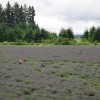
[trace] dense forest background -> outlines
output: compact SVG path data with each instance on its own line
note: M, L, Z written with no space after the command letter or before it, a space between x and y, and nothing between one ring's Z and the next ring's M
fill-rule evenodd
M58 36L56 33L50 32L46 30L43 28L39 28L38 24L36 24L34 20L35 14L35 10L33 6L31 6L27 7L27 5L21 6L23 5L20 5L16 2L12 7L9 1L4 9L2 6L2 4L0 4L0 42L3 43L9 42L13 42L17 44L27 43L45 43L49 44L62 45L74 44L78 41L75 41L74 36L74 32L73 34L72 28L64 29L63 27L60 31ZM80 38L84 41L87 41L92 43L96 42L100 42L100 27L95 28L94 26L84 31L84 35Z

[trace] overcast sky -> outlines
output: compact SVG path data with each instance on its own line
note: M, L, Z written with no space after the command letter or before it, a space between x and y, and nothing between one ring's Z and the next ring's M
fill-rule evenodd
M23 5L26 4L28 7L29 5L31 6L33 5L34 6L36 15L35 18L36 23L42 28L42 27L48 30L48 31L60 33L59 32L61 28L66 28L71 27L73 30L74 34L81 34L83 33L85 29L89 28L94 25L95 26L100 26L100 0L9 0L12 5L16 2ZM4 6L5 6L8 0L0 0L0 3Z

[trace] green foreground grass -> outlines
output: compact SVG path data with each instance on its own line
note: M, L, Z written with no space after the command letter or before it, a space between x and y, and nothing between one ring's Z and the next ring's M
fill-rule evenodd
M68 44L62 44L50 43L46 42L48 43L44 42L45 43L41 42L36 42L38 43L30 42L31 43L25 42L11 42L3 41L5 42L0 42L0 45L29 45L40 46L44 46L57 45L77 45L75 46L80 45L100 45L100 43L92 43L87 41L83 42L78 39L74 41L77 41L74 43L75 42Z

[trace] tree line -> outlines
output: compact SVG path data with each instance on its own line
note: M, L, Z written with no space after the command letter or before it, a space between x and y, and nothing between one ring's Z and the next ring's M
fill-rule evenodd
M96 42L100 42L100 27L96 27L92 26L90 29L86 29L84 32L83 38L87 40L88 41L92 42L92 43Z
M7 2L7 3L5 8L3 8L1 3L0 5L0 42L6 42L4 41L11 42L17 42L38 43L48 43L48 44L52 43L58 45L64 45L73 44L75 42L74 39L74 34L72 28L68 28L66 29L62 28L59 33L59 35L55 34L57 33L47 31L46 29L42 28L39 27L34 20L35 14L35 10L33 6L26 7L28 6L26 5L20 5L16 2L13 6L9 3L11 2ZM85 30L84 34L82 38L83 38L89 41L93 42L95 41L100 42L100 29L99 27L97 28L93 27L89 30Z
M38 24L35 23L34 19L35 15L35 11L33 6L26 7L28 6L24 5L24 6L18 4L17 1L12 7L10 3L11 2L7 2L7 3L5 8L3 8L1 3L0 5L0 42L5 42L3 41L12 42L20 41L33 42L43 42L41 41L48 42L54 42L52 43L56 42L58 45L61 40L62 43L62 40L65 41L62 39L61 38L73 39L74 38L73 34L72 29L69 28L68 30L64 29L61 29L60 34L58 37L56 33L50 32L48 31L43 28L39 28ZM57 38L61 37L60 38L60 39Z
M23 40L26 36L29 30L35 29L37 28L38 30L38 26L35 24L34 20L35 12L33 5L31 8L31 6L27 7L26 5L23 6L18 4L17 1L12 7L11 4L9 2L7 3L5 8L2 7L2 4L0 4L0 42L6 41L13 42L20 40Z

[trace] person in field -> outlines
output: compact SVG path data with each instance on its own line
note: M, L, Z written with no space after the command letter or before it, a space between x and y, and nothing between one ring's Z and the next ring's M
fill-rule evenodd
M41 63L40 66L41 68L45 67L44 63Z
M23 61L22 59L19 59L18 62L20 65L24 62Z

